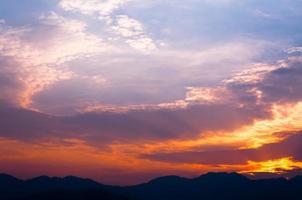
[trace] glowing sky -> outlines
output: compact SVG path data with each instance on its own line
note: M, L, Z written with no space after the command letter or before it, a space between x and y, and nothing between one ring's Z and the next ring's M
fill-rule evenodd
M138 0L1 0L0 5L0 171L25 178L46 174L52 176L74 175L91 178L108 184L132 184L142 182L161 175L195 176L210 171L235 171L256 176L272 176L272 174L291 176L302 172L302 0L294 0Z

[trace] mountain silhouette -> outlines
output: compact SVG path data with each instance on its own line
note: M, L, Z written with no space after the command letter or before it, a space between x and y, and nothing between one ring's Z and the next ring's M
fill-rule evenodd
M109 188L115 188L112 186L108 186L101 184L89 179L85 179L77 177L72 176L68 176L63 178L55 177L42 176L27 180L26 181L20 180L12 176L5 174L0 174L0 199L6 200L15 199L21 200L40 199L85 199L84 196L94 196L98 199L115 200L124 199L112 194L108 192Z
M278 199L298 200L302 200L302 176L297 176L291 179L279 178L256 180L252 180L240 174L234 173L209 173L192 179L175 176L167 176L154 179L146 183L132 186L120 187L101 184L92 180L71 176L62 178L43 176L27 180L21 180L9 175L4 174L0 174L0 199L3 200L88 200L178 200L260 200L280 200Z
M11 187L16 186L22 183L23 181L20 180L10 175L4 174L0 174L0 186L3 187Z
M89 179L84 179L72 176L68 176L63 178L53 177L43 176L39 176L41 177L34 178L26 181L27 188L28 187L34 190L36 190L35 189L40 191L43 190L62 189L73 190L84 189L88 189L99 188L105 186Z

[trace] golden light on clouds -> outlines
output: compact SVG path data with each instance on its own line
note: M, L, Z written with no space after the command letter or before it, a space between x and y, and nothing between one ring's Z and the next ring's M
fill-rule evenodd
M302 168L302 162L300 162L294 161L292 157L286 157L284 158L283 158L261 162L248 161L247 167L250 168L250 169L246 171L241 171L241 173L252 173L250 174L257 173L262 173L266 172L268 173L283 174L284 172L293 170L298 168Z
M256 121L251 125L240 128L232 132L211 132L203 133L197 138L185 140L170 140L162 142L150 143L145 144L142 150L144 153L167 152L173 152L197 150L201 151L220 146L222 148L230 148L230 147L242 149L257 148L266 144L279 142L288 136L287 133L291 134L302 129L302 102L292 105L274 105L272 109L273 114L271 119L260 120Z
M274 117L269 120L257 121L252 126L230 133L209 133L196 140L187 140L179 141L175 140L152 143L145 141L129 143L114 143L103 149L96 146L92 146L84 141L76 139L56 140L51 140L35 144L31 143L9 140L3 138L0 140L1 160L12 164L21 162L34 165L46 165L58 162L62 169L57 171L53 171L53 174L63 174L72 166L76 165L78 170L74 171L76 174L85 175L82 170L86 168L90 169L94 171L100 170L99 176L102 177L111 172L102 171L109 168L119 170L119 169L128 170L132 172L139 172L150 171L163 173L168 171L178 173L185 167L188 175L203 173L208 170L225 171L230 171L235 170L243 173L262 172L281 173L288 170L302 167L302 163L294 161L291 157L277 159L258 162L250 160L246 164L240 165L209 165L197 164L175 163L168 163L141 159L139 155L145 153L174 152L197 150L205 150L217 147L244 149L245 148L257 148L265 144L274 143L283 140L286 135L280 134L280 132L297 130L301 128L302 108L302 102L296 105L278 106L273 107Z
M243 139L248 141L247 147L252 147L256 148L265 144L273 143L281 140L287 135L282 135L285 133L292 133L301 130L302 126L302 102L296 104L280 105L274 105L272 108L272 112L273 114L271 119L266 120L262 120L256 121L253 125L239 130L234 133L235 136Z

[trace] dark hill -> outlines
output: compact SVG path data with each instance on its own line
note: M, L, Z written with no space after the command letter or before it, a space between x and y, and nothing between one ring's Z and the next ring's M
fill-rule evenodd
M191 179L174 176L169 176L157 178L146 183L134 186L122 187L107 186L88 179L84 179L70 176L63 178L43 176L24 181L5 174L0 174L0 200L81 200L126 200L196 200L257 200L280 200L278 199L298 200L302 200L302 176L298 176L288 180L283 178L279 178L258 180L251 180L244 176L236 173L210 173Z

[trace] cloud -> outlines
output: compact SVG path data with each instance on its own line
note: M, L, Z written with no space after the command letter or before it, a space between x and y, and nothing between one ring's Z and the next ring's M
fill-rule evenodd
M273 72L266 76L264 80L259 84L259 88L263 93L263 100L270 102L277 102L275 103L286 102L288 103L300 101L302 97L302 79L301 81L302 71L301 62L296 60L288 62L289 67L284 67L274 70Z
M94 17L96 16L98 20L103 21L114 34L107 39L113 40L117 40L121 38L130 46L140 51L145 52L156 49L157 46L154 40L145 33L146 31L142 23L137 20L132 18L127 15L118 15L114 14L114 11L118 10L125 4L129 2L129 0L109 0L105 1L89 0L75 0L77 1L69 0L60 0L59 6L66 11L73 12L78 12L82 14L87 15Z
M86 24L80 21L65 18L53 12L39 16L38 25L30 25L32 26L14 28L9 26L3 25L1 32L1 54L5 56L11 56L18 60L22 61L27 65L37 66L42 65L60 64L70 60L78 56L86 56L94 53L102 49L102 39L86 32ZM42 46L40 42L43 42Z
M294 105L301 102L301 71L302 67L300 57L290 57L289 59L283 60L275 65L262 65L256 68L244 71L230 79L225 81L225 87L226 94L221 93L223 97L223 102L231 101L243 107L249 107L252 111L255 107L260 109L255 112L272 110L274 106L278 105L286 107L285 105L290 104ZM227 150L215 150L216 146L211 150L206 151L198 150L198 146L191 151L189 150L177 152L161 152L141 155L144 158L159 161L173 163L184 163L210 165L242 165L246 164L261 165L261 163L270 160L278 165L279 159L287 159L288 163L298 162L302 161L301 153L298 148L302 143L301 138L302 134L299 131L291 133L287 139L277 133L271 133L279 124L274 124L264 121L262 126L268 126L270 130L263 134L267 136L271 134L278 138L277 142L272 144L263 143L255 148L250 148ZM294 126L301 128L299 120L295 117L289 117L284 110L280 117L285 118L290 118L283 123L279 120L283 131L295 130ZM208 93L211 100L213 99L219 102L220 96L216 94L215 91ZM199 92L192 93L197 96L196 100L200 96ZM246 130L243 129L240 135L244 136ZM254 129L254 126L250 126L246 129ZM206 99L201 95L202 102ZM302 166L298 163L292 166ZM264 166L270 163L263 163ZM271 117L277 117L272 114ZM292 125L293 121L296 125ZM267 118L270 118L268 113ZM255 138L259 137L254 135Z
M171 105L183 101L187 98L193 98L193 91L202 88L214 91L211 85L221 85L221 81L227 76L232 76L234 71L238 71L242 68L253 68L254 65L249 66L248 63L257 58L261 53L260 49L265 45L257 41L240 41L221 44L214 47L197 50L163 50L157 51L147 54L139 54L123 50L107 54L101 53L88 59L84 58L73 61L65 65L78 76L65 81L61 81L54 84L38 94L33 98L33 105L41 111L54 114L64 115L66 101L69 105L69 110L66 114L75 114L76 112L86 110L85 105L90 111L92 107L105 109L107 107L116 107L116 111L120 107L142 107L157 107L164 104ZM104 81L100 84L94 82L96 76L101 77ZM224 90L222 85L220 91ZM65 101L61 99L69 99Z
M8 120L1 125L3 131L0 131L7 137L14 137L18 138L22 131L27 130L29 135L45 137L53 136L60 137L74 137L84 139L89 142L104 141L110 143L114 141L126 141L131 142L134 138L135 141L144 140L157 141L162 140L192 138L196 138L206 132L217 132L221 131L230 132L246 125L251 125L257 120L263 120L273 117L272 108L275 103L290 103L294 102L298 103L302 98L299 96L288 95L287 87L290 93L292 85L298 88L294 90L299 91L299 78L291 78L290 74L294 73L298 77L301 66L300 64L285 61L288 63L287 69L281 66L265 73L262 78L252 79L243 82L238 77L230 82L226 82L225 88L219 88L211 90L191 88L188 94L187 100L184 100L185 106L149 108L140 107L123 112L107 112L103 111L91 113L84 113L72 116L50 117L44 114L27 111L21 111L25 115L20 115L18 110L14 110L2 112L1 118ZM274 92L275 88L268 88L267 85L281 87L277 84L281 82L284 86L284 91L276 96ZM26 115L35 116L45 122L28 121ZM17 123L21 123L18 128L7 126L7 124ZM26 126L22 127L23 121L27 121ZM256 77L259 70L256 70ZM37 128L36 125L42 126ZM52 131L56 131L55 135Z
M69 20L53 12L41 16L37 25L14 28L2 23L0 31L0 55L10 60L16 64L10 68L14 75L11 79L18 80L23 86L23 90L18 92L22 94L16 94L20 105L24 107L30 107L31 103L31 98L37 93L51 85L61 80L69 79L75 75L73 72L61 66L65 63L81 57L87 57L99 52L110 49L109 47L102 43L100 38L86 32L86 25L82 22L75 20ZM6 75L2 72L2 76Z
M21 106L53 114L71 114L94 107L110 107L114 106L127 107L137 107L147 105L156 106L160 104L172 105L176 102L183 101L186 96L186 88L199 88L217 83L223 76L232 74L236 70L255 59L262 54L261 49L269 45L262 41L238 40L197 49L156 49L155 39L148 36L147 29L142 22L137 20L122 12L114 13L128 2L116 1L101 2L97 1L61 1L60 7L68 12L60 15L52 11L41 15L38 20L26 26L14 28L5 24L4 29L3 43L10 44L3 48L2 54L18 61L18 81L21 77L24 88L18 95ZM107 26L107 34L96 32L91 25L94 16L108 16L114 20ZM60 93L62 95L79 97L81 90L85 90L85 96L81 95L80 100L70 98L70 105L56 100L54 95ZM126 43L149 54L142 54L124 47L117 38L121 38ZM82 21L80 16L70 15L69 11L89 15L89 20ZM102 83L93 85L94 77L101 77ZM73 88L72 83L78 83L76 88ZM63 105L69 107L64 109ZM11 49L6 49L9 45ZM219 71L215 66L219 66ZM89 76L92 80L88 81ZM103 5L94 5L99 3ZM123 69L127 66L127 70Z
M288 49L285 51L285 52L289 54L296 53L302 53L302 47L292 47Z
M191 106L185 109L147 110L136 110L123 113L112 113L108 112L100 113L89 113L67 117L55 117L31 111L16 109L1 108L1 117L6 119L0 122L1 132L1 136L10 137L16 139L27 139L55 137L63 138L68 137L84 138L90 142L97 141L102 143L106 141L110 143L114 141L130 141L134 139L137 141L142 140L161 140L191 137L195 137L204 131L211 130L232 130L243 124L251 123L255 117L262 117L268 113L256 113L252 115L245 109L237 109L232 106L222 105L202 105L198 106ZM229 115L227 120L222 116ZM18 124L18 126L10 126L13 124Z
M79 0L62 0L59 2L59 6L64 9L68 11L80 12L84 14L91 15L97 13L101 16L106 16L110 15L114 11L124 4L128 2L130 0L108 0L104 1L92 0L85 0L87 1Z
M19 64L11 59L9 58L11 57L0 56L0 88L1 92L0 97L0 101L3 100L1 101L11 102L11 104L18 105L18 100L20 97L17 95L20 94L24 88L22 81L18 80L18 72L14 67Z
M166 162L185 163L189 163L211 165L242 165L246 164L250 161L257 162L261 162L289 157L293 158L296 161L302 161L302 152L300 147L302 143L302 133L295 133L283 141L276 143L271 144L267 144L263 146L256 149L244 149L212 151L208 151L200 152L196 151L188 152L164 153L142 155L142 158L160 161Z
M257 59L270 44L259 40L250 40L240 39L228 42L203 46L197 49L180 49L169 47L157 49L156 39L151 38L147 32L149 28L144 25L143 20L138 20L123 10L124 6L128 5L128 1L60 1L61 10L42 14L38 21L23 27L14 28L5 26L14 34L3 41L13 48L2 55L13 55L14 59L20 59L20 71L25 71L18 77L22 77L25 87L19 101L23 106L54 114L71 114L84 109L84 103L88 107L101 107L124 106L135 107L142 105L173 104L184 100L186 96L186 88L199 88L219 84L223 76L227 76L244 67L249 63ZM80 90L85 90L86 98L82 95L80 101L70 103L73 107L63 108L64 103L58 102L52 94L61 93L70 96L79 96ZM100 23L94 19L103 15L102 21L106 24L106 28L100 32L91 26ZM97 77L102 77L103 83L92 86L93 81L88 81L82 77ZM142 54L124 47L121 43L120 39L125 43L148 54ZM75 89L67 81L79 83ZM89 16L86 18L73 14L78 13ZM105 18L112 19L107 25ZM123 69L127 66L127 70Z
M236 96L240 99L244 101L249 101L249 100L257 102L259 104L269 104L267 105L277 104L296 103L301 101L301 81L300 79L302 66L300 57L290 57L280 61L274 65L264 65L253 69L249 69L228 80L225 81L229 90L232 91L233 97Z
M125 38L127 43L132 47L139 50L149 51L150 50L154 50L156 47L155 42L143 32L145 32L143 25L138 21L129 17L130 16L124 15L117 15L116 18L114 25L111 27L117 34Z

